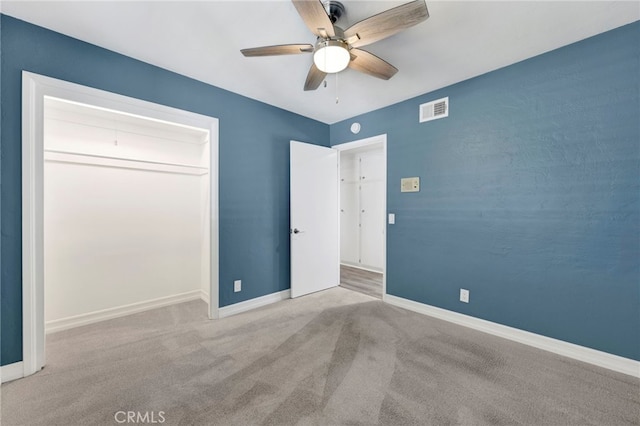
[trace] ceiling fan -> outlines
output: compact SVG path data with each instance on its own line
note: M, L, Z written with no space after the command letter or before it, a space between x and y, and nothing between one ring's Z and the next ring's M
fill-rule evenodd
M310 44L291 44L242 49L242 54L247 57L313 53L313 61L304 86L305 91L317 89L328 74L340 72L348 67L355 70L386 80L392 77L399 69L369 52L359 48L386 38L426 20L429 16L425 0L416 0L385 11L361 21L344 30L334 25L345 12L343 4L338 1L302 0L292 0L295 7L309 29L317 38L315 46Z

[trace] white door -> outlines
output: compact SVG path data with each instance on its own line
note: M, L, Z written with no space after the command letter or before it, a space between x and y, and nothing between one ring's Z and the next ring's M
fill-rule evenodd
M338 153L334 149L299 142L291 141L290 148L290 207L291 249L291 297L296 297L337 286L339 282L339 237L338 214Z

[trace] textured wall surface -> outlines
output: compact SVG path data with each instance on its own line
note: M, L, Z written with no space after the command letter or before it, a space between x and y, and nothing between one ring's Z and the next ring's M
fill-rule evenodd
M626 357L640 360L640 98L640 23L635 23L481 76L331 126L331 145L384 133L388 134L388 211L396 214L396 225L388 225L387 290L391 294ZM419 104L447 96L450 100L450 117L420 124L418 118ZM399 193L400 177L420 176L420 193ZM458 301L460 288L470 289L469 305ZM362 123L362 131L357 138L348 131L353 121Z
M21 360L22 345L21 256L21 70L28 71L177 108L219 118L220 196L220 302L222 306L283 290L289 288L289 139L328 145L330 126L232 93L3 15L1 19L2 55L2 72L1 190L1 310L1 365ZM233 279L243 279L242 293L233 293Z

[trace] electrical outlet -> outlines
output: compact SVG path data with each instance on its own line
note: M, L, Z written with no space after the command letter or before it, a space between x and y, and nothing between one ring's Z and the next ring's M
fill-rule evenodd
M240 292L241 290L241 280L234 280L234 292Z
M469 290L464 289L460 289L460 301L465 303L469 303Z

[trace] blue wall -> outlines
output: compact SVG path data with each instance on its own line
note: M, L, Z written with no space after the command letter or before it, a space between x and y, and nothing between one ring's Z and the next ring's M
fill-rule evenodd
M2 366L22 359L21 288L21 71L24 70L218 118L220 127L220 302L223 306L289 288L289 143L292 139L328 145L330 126L229 92L115 53L3 15L1 19L2 54L1 73L2 106L1 135L1 276L1 337L0 359ZM239 294L232 291L234 279L243 279L243 290Z
M388 133L388 211L396 213L396 224L388 226L387 288L390 294L623 356L640 361L640 87L640 23L635 23L484 75L331 126L331 145L384 133ZM418 105L446 96L450 97L450 117L418 124ZM414 176L421 177L420 193L399 193L400 178ZM458 302L460 288L470 289L470 304ZM362 123L362 132L356 137L348 131L353 121Z

